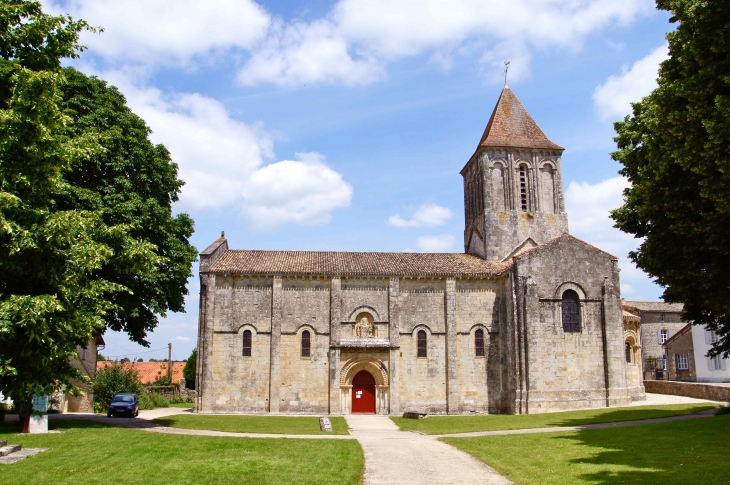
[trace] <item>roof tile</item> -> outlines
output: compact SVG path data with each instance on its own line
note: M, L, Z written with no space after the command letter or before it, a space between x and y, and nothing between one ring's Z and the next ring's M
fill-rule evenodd
M227 250L208 271L215 273L271 274L284 275L363 276L488 276L501 274L511 266L511 262L487 261L475 256L459 253L351 252L239 250Z
M505 86L502 92L483 134L479 144L480 147L502 147L537 148L563 150L563 148L549 140L528 112L509 88Z

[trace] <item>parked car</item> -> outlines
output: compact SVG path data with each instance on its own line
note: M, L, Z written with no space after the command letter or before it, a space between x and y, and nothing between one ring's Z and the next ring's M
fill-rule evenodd
M139 403L136 395L131 393L121 393L115 395L109 406L107 416L110 417L116 414L126 414L132 417L136 417L139 412Z

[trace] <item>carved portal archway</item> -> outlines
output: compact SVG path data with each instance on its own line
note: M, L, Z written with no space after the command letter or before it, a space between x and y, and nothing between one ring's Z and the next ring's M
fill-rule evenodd
M342 366L340 374L341 404L341 409L344 414L350 414L352 410L352 382L355 375L362 371L366 371L372 375L375 380L376 394L376 414L389 414L389 376L387 366L379 359L371 355L365 354L360 354L345 362Z

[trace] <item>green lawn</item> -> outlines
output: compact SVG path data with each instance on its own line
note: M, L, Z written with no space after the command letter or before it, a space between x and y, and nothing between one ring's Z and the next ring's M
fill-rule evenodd
M240 416L196 415L183 414L165 417L156 419L155 422L165 426L180 428L247 433L299 434L330 434L320 431L319 418L306 416ZM336 434L344 435L348 434L348 429L345 419L341 417L330 418L333 430L331 434Z
M217 484L225 483L248 484L360 484L363 470L363 453L356 440L257 439L170 435L106 426L98 423L79 421L51 421L51 427L63 431L59 434L37 435L17 435L18 423L0 423L0 438L25 447L45 447L51 450L14 464L0 466L0 483L5 485L18 484L106 484L113 483L134 484Z
M542 485L567 485L580 484L603 485L615 484L700 485L727 484L730 480L730 441L730 414L694 420L626 427L569 432L469 438L442 438L443 441L471 454L486 463L517 484Z
M409 419L397 417L391 418L400 429L406 431L418 431L428 434L444 434L487 431L565 426L575 426L588 424L623 421L627 421L689 414L716 407L712 404L681 404L677 405L647 406L623 408L610 408L542 414L520 415L441 416L430 416L425 419Z

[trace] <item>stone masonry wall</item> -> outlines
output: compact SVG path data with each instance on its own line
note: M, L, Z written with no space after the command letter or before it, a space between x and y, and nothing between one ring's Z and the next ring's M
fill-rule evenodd
M651 393L676 395L722 402L730 402L730 387L696 383L668 381L645 381L646 392Z
M623 331L617 267L613 258L577 239L566 236L538 249L529 252L517 260L515 268L521 304L517 314L525 336L525 344L521 351L525 357L525 386L528 392L527 409L529 413L625 404L631 403L627 389ZM580 298L580 332L564 332L562 325L561 296L568 288L577 292Z

